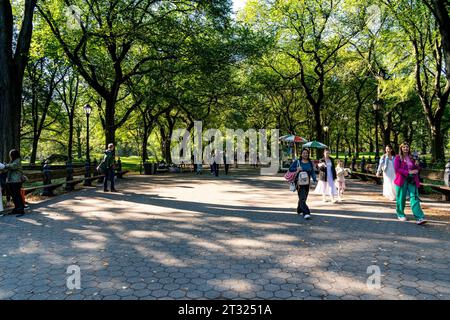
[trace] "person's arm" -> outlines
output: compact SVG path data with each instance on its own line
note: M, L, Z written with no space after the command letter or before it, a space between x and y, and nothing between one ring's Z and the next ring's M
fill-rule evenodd
M377 170L376 175L379 176L381 175L381 171L383 170L381 170L384 165L385 160L385 156L384 155L380 158Z
M20 166L20 161L16 160L10 163L5 165L5 169L8 170L16 170L20 169L21 165Z
M314 183L317 183L317 179L316 174L315 172L313 163L311 163L311 178L313 179Z
M289 172L296 172L297 170L297 165L298 161L294 161L291 165L289 169Z
M326 164L325 162L321 160L319 163L318 167L320 171L326 172L327 170Z

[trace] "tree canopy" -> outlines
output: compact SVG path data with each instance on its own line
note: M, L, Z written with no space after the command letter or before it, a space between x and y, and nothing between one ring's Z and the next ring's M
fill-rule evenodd
M172 133L178 128L193 129L195 121L202 121L204 128L280 129L281 134L295 133L308 139L327 142L334 152L355 155L391 144L396 148L404 140L409 140L418 151L431 154L434 161L443 161L449 151L450 111L449 103L450 87L450 4L444 0L250 0L238 14L232 13L232 0L174 0L36 0L0 1L0 118L1 124L0 161L6 161L9 149L20 148L24 158L33 163L55 154L64 154L69 160L84 159L86 144L86 117L82 109L86 103L92 106L90 133L92 153L99 153L110 142L117 143L120 156L139 156L144 163L149 159L171 161ZM374 111L374 101L381 109Z

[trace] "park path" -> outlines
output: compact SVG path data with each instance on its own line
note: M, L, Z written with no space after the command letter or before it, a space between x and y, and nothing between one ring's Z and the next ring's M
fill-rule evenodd
M297 198L280 176L276 177L258 176L255 171L250 173L240 172L215 178L208 174L197 176L189 174L146 176L130 176L118 183L119 193L102 193L99 188L90 188L59 196L32 206L32 213L20 218L9 216L0 217L0 299L277 299L450 299L450 234L446 216L450 214L450 206L442 202L425 201L424 207L433 214L431 223L423 227L397 221L394 215L394 204L379 196L380 186L350 180L343 204L323 204L319 196L311 194L309 203L313 214L313 220L305 221L295 213ZM81 271L81 289L70 290L66 287L67 269L71 265L78 265ZM367 268L374 265L381 270L381 288L369 289L366 284L368 277Z

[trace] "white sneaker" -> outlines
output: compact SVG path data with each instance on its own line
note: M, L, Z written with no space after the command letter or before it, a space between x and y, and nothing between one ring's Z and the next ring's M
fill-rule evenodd
M305 220L307 220L311 219L311 215L307 214L305 214L304 217Z
M425 219L420 219L415 223L418 225L423 225L427 223L428 221Z
M405 217L398 217L398 220L403 222L407 221L407 218Z

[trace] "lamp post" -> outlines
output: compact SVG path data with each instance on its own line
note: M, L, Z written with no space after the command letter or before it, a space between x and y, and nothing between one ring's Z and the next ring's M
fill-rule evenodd
M379 149L378 130L378 113L381 108L383 104L383 101L380 99L373 101L373 107L375 114L375 124L376 146L376 153L375 158L378 159L379 159Z
M86 156L85 169L86 169L85 178L90 178L91 176L90 163L90 156L89 137L89 121L90 115L92 111L92 107L88 104L86 104L83 108L86 115L87 123L87 140L86 144L87 144L86 152ZM85 179L84 184L84 186L91 186L91 180L89 179Z
M345 143L347 140L348 126L348 122L349 118L346 114L343 118L345 122L344 139L345 140L344 143L345 145ZM349 152L345 151L345 148L346 149L344 145L344 149L345 158L347 158L347 153Z
M328 134L329 128L328 126L324 126L323 129L325 133L325 143L327 146L328 148L329 146L329 136Z

